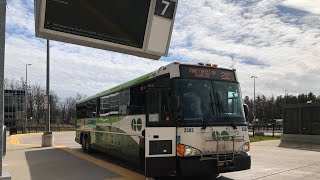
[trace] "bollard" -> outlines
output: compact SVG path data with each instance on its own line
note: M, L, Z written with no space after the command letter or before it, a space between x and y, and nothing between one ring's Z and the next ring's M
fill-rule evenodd
M6 154L6 133L7 129L5 125L3 125L3 128L2 141L3 142L2 149L3 147L2 152L3 152L2 155L5 156Z
M272 127L273 131L272 129L273 134L273 138L274 137L275 125L273 122Z
M253 138L255 135L255 126L251 126L253 127Z

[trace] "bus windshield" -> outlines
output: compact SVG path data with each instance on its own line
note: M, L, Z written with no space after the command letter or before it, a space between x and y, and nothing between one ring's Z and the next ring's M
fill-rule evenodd
M230 82L208 80L190 79L176 79L175 84L176 92L179 97L180 103L180 112L182 119L183 123L200 123L204 121L210 124L242 123L246 122L245 121L244 112L241 98L239 85L238 83Z

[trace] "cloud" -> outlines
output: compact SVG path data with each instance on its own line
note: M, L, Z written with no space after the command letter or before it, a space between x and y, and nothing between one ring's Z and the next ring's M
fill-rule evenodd
M311 13L320 15L320 8L319 3L320 5L320 0L302 0L304 1L298 0L284 0L283 3L283 5L290 7L291 7L307 11Z
M320 4L310 0L305 1L291 0L284 1L280 0L269 0L265 1L259 0L200 0L196 1L180 0L179 4L168 57L164 57L159 61L154 61L127 55L69 44L51 41L51 86L62 98L78 93L90 95L106 89L157 69L162 66L175 61L190 63L205 62L219 64L219 67L236 68L244 95L253 96L253 81L250 77L254 75L258 76L256 89L258 94L264 94L268 96L284 94L285 90L290 93L307 93L311 91L320 95L320 74L317 70L320 66L320 17L318 11ZM38 83L45 84L46 60L46 40L34 38L34 27L33 0L9 0L7 13L6 62L5 76L18 79L25 76L25 63L33 63L28 69L30 83Z

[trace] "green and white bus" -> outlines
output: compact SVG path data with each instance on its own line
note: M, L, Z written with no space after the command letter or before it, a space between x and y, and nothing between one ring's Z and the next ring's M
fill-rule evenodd
M246 117L248 110L247 106L243 104L240 88L235 69L220 68L216 65L198 63L197 65L183 64L175 62L143 76L77 102L77 127L75 140L82 145L83 151L89 152L93 149L107 153L117 157L125 159L138 164L143 168L147 178L152 178L170 176L216 176L220 173L230 172L251 169L251 158L249 154L250 146Z

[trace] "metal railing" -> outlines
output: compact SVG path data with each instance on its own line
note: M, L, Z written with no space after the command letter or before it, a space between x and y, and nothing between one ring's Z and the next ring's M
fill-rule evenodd
M249 133L253 136L254 136L258 133L259 134L263 133L266 136L281 136L279 135L283 134L283 125L278 125L272 124L270 125L260 125L248 126Z
M36 126L29 126L25 127L21 126L16 126L10 127L10 135L15 134L33 133L44 132L45 130L45 125L40 125ZM74 131L76 130L76 127L71 125L52 125L51 127L51 131L54 132Z

